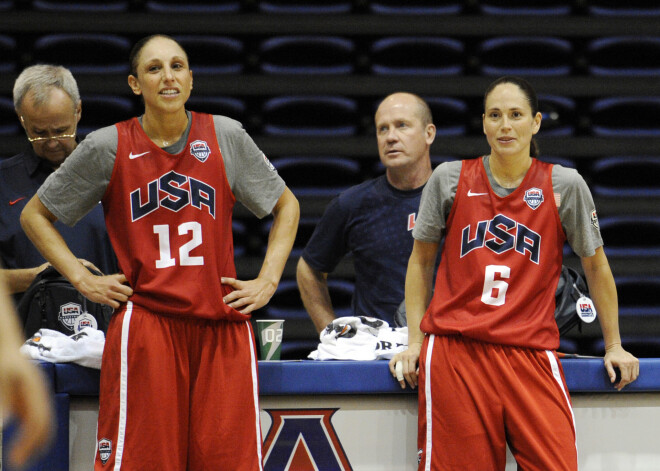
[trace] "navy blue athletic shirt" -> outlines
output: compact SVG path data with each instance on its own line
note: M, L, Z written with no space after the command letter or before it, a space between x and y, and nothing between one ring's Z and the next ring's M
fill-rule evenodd
M313 269L327 273L332 272L345 255L352 255L355 271L355 291L352 302L353 315L363 315L381 318L394 326L393 318L399 305L403 301L406 269L413 245L412 229L417 214L423 188L407 191L398 190L389 184L385 175L350 188L339 195L331 201L303 252L302 257Z

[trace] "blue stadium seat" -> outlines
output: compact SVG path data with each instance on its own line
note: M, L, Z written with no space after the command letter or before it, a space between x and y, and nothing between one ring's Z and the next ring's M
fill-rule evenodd
M36 40L33 46L33 52L34 62L41 63L54 63L62 65L70 69L73 74L100 73L129 73L128 59L131 43L127 38L112 34L102 34L86 33L84 34L54 34L42 36Z
M575 101L571 98L563 96L558 96L543 94L538 94L539 108L543 118L539 134L539 136L569 136L573 135L577 118Z
M485 75L503 75L512 74L516 75L563 76L570 74L573 68L574 50L571 42L562 38L542 36L505 36L484 40L478 47L478 55L481 63L480 72Z
M604 248L607 256L638 257L656 257L660 256L660 216L652 215L621 215L619 216L609 216L600 218L599 223L601 232L604 242Z
M594 196L615 197L627 197L660 198L660 180L658 176L660 172L660 156L614 156L616 157L601 158L594 162L589 173L592 182L591 186Z
M622 336L622 344L625 349L636 357L639 358L656 358L660 357L660 336L653 335L643 336ZM599 338L593 344L591 353L592 355L603 356L605 351L603 338Z
M282 157L271 160L273 164L294 194L298 196L333 196L345 189L362 181L359 163L349 158L330 156L295 156L291 157Z
M354 61L355 45L350 39L335 37L313 36L283 36L269 39L260 44L260 67L263 72L277 74L348 74L354 71Z
M337 14L350 13L352 9L352 2L349 0L261 0L258 4L258 8L261 12L281 14Z
M660 72L660 37L649 37L628 36L624 37L609 37L597 39L590 42L587 47L586 54L589 73L598 76L657 76Z
M656 316L660 321L660 298L658 295L660 292L660 277L656 276L642 275L644 276L632 276L616 277L617 294L619 305L619 312L621 316L629 317L644 316Z
M465 48L463 43L457 39L437 37L408 36L404 37L388 37L377 40L372 44L370 53L371 69L373 73L381 75L457 75L462 73L464 69L464 54Z
M600 16L613 16L617 17L626 16L660 16L660 6L656 0L628 0L624 2L620 0L590 0L588 3L588 12L593 15Z
M17 135L21 133L21 127L18 120L12 99L0 96L0 136L6 136Z
M463 11L463 2L456 0L410 0L403 2L399 0L371 0L369 3L369 8L371 12L379 14L400 15L441 15L458 14Z
M492 15L509 15L513 16L528 15L567 15L571 13L572 7L572 2L568 0L536 0L533 2L526 0L480 0L479 5L480 11L485 14Z
M308 216L302 215L300 218L297 232L293 247L291 251L290 258L294 258L296 259L301 256L303 251L312 235L320 219L320 216ZM268 239L268 235L272 227L273 220L269 218L262 224L262 239L265 241ZM265 242L261 250L265 254L267 248Z
M16 41L12 36L0 35L0 73L10 73L16 71L17 56L18 54Z
M200 95L192 94L189 98L186 104L186 108L192 111L200 112L215 115L220 115L229 117L243 123L246 118L246 113L247 109L244 101L235 97L218 96Z
M596 136L609 137L655 137L660 136L660 96L623 96L621 97L610 97L598 99L593 102L590 110L591 130Z
M308 319L308 315L302 303L296 280L284 280L281 281L275 293L268 304L265 308L267 318L280 319ZM338 317L347 316L351 315L351 302L354 289L354 284L350 281L334 278L328 278L328 290L329 290L334 309Z
M190 67L194 74L237 74L243 71L244 49L243 42L238 39L220 36L206 35L178 35L174 37L186 51L188 55Z
M357 102L353 99L339 96L321 95L314 95L310 96L282 96L269 99L263 105L262 111L264 123L263 132L268 135L289 136L351 136L357 133L359 120Z
M436 136L460 136L466 134L468 128L469 118L469 110L467 104L461 99L446 97L424 97L432 113L434 123L436 127Z
M148 12L163 13L200 14L215 14L234 13L239 12L241 8L241 4L240 0L217 0L213 1L209 0L146 0L145 7Z
M82 107L82 115L77 129L78 134L81 138L85 136L89 133L102 127L109 126L121 121L134 117L136 114L133 100L131 98L109 95L90 95L81 97Z
M237 220L233 220L232 223L233 240L234 250L234 257L237 258L245 255L247 251L248 247L248 232L246 224L242 222Z
M129 0L106 0L102 1L94 0L32 0L31 4L33 9L38 11L61 12L84 12L97 13L120 12L128 11L129 5Z
M10 10L14 8L14 1L12 0L0 0L0 11L6 11Z

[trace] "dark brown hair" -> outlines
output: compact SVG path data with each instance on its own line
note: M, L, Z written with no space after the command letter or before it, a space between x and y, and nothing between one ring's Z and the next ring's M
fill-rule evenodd
M168 39L174 42L183 50L187 60L187 53L178 41L171 37L167 35L161 34L155 34L143 38L137 41L133 46L130 52L129 57L130 74L137 77L138 73L137 69L138 67L139 57L143 49L152 39L159 38L163 38Z

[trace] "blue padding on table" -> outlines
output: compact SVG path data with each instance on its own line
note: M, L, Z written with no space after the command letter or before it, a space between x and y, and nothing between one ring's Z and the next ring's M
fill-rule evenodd
M302 361L259 362L260 395L361 394L400 393L417 393L407 388L403 391L390 373L387 361Z
M58 393L65 393L75 396L97 396L99 392L100 370L84 367L74 364L61 363L55 365L55 391Z
M615 391L614 387L610 382L603 364L603 359L562 359L562 363L569 391L573 392L604 392ZM623 391L632 392L639 392L660 391L660 359L654 358L645 358L640 360L640 376L636 381L629 385L627 385Z
M69 396L66 394L56 394L54 398L55 410L55 416L57 423L57 427L56 434L50 447L36 462L30 464L27 468L23 468L22 471L69 471ZM9 448L17 432L16 423L7 421L4 425L2 432L2 463L4 471L13 471L18 469L9 464L8 458L9 452Z

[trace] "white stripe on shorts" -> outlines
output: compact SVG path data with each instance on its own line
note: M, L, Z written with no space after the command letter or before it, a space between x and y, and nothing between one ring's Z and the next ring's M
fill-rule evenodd
M431 373L431 365L432 353L435 336L436 335L432 334L429 337L426 354L425 373L425 403L426 425L425 463L424 470L429 471L431 470L432 443L432 422L433 418L432 413Z
M259 471L263 470L262 446L261 439L260 414L258 383L257 364L255 354L255 348L249 322L246 321L247 330L250 348L251 362L251 368L253 391L253 400L255 408L256 428L256 443L259 465Z
M571 413L572 423L573 427L576 437L575 445L577 454L577 434L574 413L569 399L559 370L559 366L555 356L551 351L546 350L546 354L549 360L554 378L560 387L565 399L567 406Z
M127 406L127 394L128 386L127 382L128 372L128 347L130 320L131 319L133 303L128 300L122 324L120 354L120 385L119 420L114 470L119 471L121 466L125 441Z

